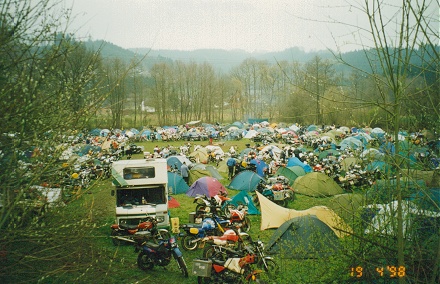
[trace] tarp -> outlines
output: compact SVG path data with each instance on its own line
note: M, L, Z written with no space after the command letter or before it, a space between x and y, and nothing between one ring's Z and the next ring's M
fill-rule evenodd
M365 219L368 225L365 230L365 234L376 233L387 235L397 236L397 225L398 201L393 201L386 204L373 204L364 207L364 213L367 212L364 216L369 216L369 220ZM440 218L440 212L429 211L420 209L413 202L404 200L401 202L402 210L403 234L406 239L411 239L414 232L413 227L418 225L416 224L422 220L419 218ZM438 227L431 233L438 234ZM424 228L425 232L426 231L432 228Z
M194 197L198 194L200 195L204 195L208 197L212 197L220 193L225 193L227 192L225 188L217 179L210 177L202 177L193 183L186 193L189 196Z
M295 217L310 215L314 215L332 229L338 237L343 237L348 234L344 232L352 232L351 228L347 225L343 219L332 210L325 206L315 206L305 210L298 210L285 208L276 204L265 197L257 191L256 193L259 199L261 212L261 224L260 229L263 230L280 227L285 222Z
M246 170L239 173L235 176L227 187L230 189L239 190L250 191L254 191L260 181L264 181L264 179L260 176L254 172Z
M246 205L248 208L248 214L253 215L258 215L261 213L260 212L255 205L252 200L252 196L248 194L249 193L245 191L241 191L241 192L232 197L231 202L233 205L237 206L240 204Z
M300 160L296 157L292 157L290 158L289 158L286 166L288 167L295 166L301 166L307 174L308 173L313 171L313 170L310 165L306 164L305 164Z
M331 196L344 193L344 190L331 178L325 174L320 172L313 172L297 178L294 183L293 187L296 193L314 197L318 197Z
M314 215L306 215L304 216L294 217L281 225L273 234L266 247L266 251L270 254L280 254L282 258L294 258L299 259L325 257L332 255L339 251L340 247L340 243L338 238L331 228Z
M172 172L167 172L168 178L168 184L169 192L173 194L179 194L188 192L189 186L183 179L179 174Z
M295 180L300 176L304 176L306 173L302 167L298 166L292 166L290 167L279 167L275 174L275 176L284 176L289 179L289 185L292 186L293 186Z

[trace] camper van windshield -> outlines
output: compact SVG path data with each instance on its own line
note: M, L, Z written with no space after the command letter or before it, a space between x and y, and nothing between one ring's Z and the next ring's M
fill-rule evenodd
M128 189L121 189L117 191L116 201L118 206L124 206L129 204L134 205L151 204L166 204L167 200L166 201L165 189L162 185L158 187L150 188Z
M131 167L129 168L124 168L123 172L124 178L125 179L139 179L154 178L155 176L155 168L153 167L139 167L133 168L135 167Z

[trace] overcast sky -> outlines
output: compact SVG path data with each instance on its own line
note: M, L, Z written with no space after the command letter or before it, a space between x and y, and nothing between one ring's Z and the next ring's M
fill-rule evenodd
M257 51L278 51L293 47L300 47L307 51L339 48L344 51L362 48L361 44L353 26L360 27L367 25L366 16L357 9L359 0L188 0L65 0L66 7L73 7L74 24L70 26L76 30L75 34L80 37L91 36L93 40L102 39L125 48L140 48L189 50L211 48L231 50L240 49L250 52ZM347 24L330 24L335 21ZM347 5L352 2L354 6Z

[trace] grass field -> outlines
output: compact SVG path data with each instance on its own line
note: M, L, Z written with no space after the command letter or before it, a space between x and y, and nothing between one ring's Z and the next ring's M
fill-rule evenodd
M14 241L8 245L13 251L6 260L2 259L4 267L12 267L11 271L0 270L0 283L183 283L197 283L196 277L191 275L186 279L182 277L174 260L166 268L156 267L150 272L141 271L136 264L137 255L131 245L113 246L110 236L110 226L114 221L115 199L110 193L112 187L110 179L96 181L93 185L65 207L54 209L42 219L32 232L15 231ZM340 279L342 274L349 276L347 267L339 265L334 259L297 261L293 260L279 259L275 257L281 268L280 274L269 283L332 283L332 279ZM172 196L181 204L179 208L170 209L170 217L178 217L181 224L188 222L189 213L195 209L192 198L182 194ZM260 215L250 215L252 226L249 235L267 242L275 230L260 231ZM305 209L315 205L326 205L328 199L316 199L298 195L296 200L289 204L289 208ZM183 142L156 142L136 143L151 152L156 145L162 147L168 144L178 148ZM183 251L188 268L191 273L193 259L201 256L201 249L191 252ZM249 141L248 140L226 142L221 146L226 152L232 144L241 151ZM135 154L131 159L142 158L143 154ZM234 196L237 192L229 189L229 196ZM225 178L221 181L225 186L229 181ZM192 142L198 144L207 145L207 142Z

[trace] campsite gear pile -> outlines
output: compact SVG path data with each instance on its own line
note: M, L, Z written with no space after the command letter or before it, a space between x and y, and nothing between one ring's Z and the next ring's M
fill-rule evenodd
M282 176L278 176L276 177L268 178L267 181L263 181L258 184L256 191L257 191L267 198L280 206L287 207L289 202L294 200L294 190L289 186L289 181L286 177ZM253 201L255 204L259 204L258 198L256 194L253 195Z
M154 218L150 217L149 222L150 225L148 230L136 233L134 238L135 246L135 252L138 253L137 262L139 268L145 271L153 269L154 266L167 266L170 262L172 257L176 260L179 268L184 277L188 277L188 270L182 253L179 248L175 237L169 234L167 230L161 229L162 234L155 233L157 230L157 222Z

